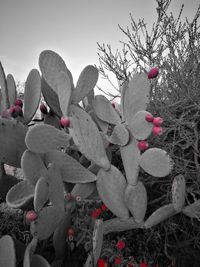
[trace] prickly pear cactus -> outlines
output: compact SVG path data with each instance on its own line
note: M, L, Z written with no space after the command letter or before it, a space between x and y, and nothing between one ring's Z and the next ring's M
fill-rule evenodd
M20 166L21 157L26 148L25 142L25 138L28 128L20 122L15 120L11 120L4 118L0 118L0 145L1 149L0 156L0 162L19 168L21 165Z
M119 105L112 103L105 97L100 95L94 96L94 91L98 78L98 70L92 65L86 66L81 73L75 86L72 75L62 58L56 53L50 50L45 50L40 54L39 65L42 75L35 69L30 72L26 81L24 103L16 101L16 90L14 79L11 75L7 76L7 81L2 65L0 65L0 81L2 97L0 104L0 109L5 111L0 119L0 162L22 168L25 178L7 190L6 201L9 206L26 210L31 206L33 217L29 218L31 231L33 239L25 251L24 266L28 267L33 265L50 266L40 255L34 255L38 240L44 240L53 235L53 243L56 254L56 260L61 260L65 252L65 229L70 225L72 205L65 198L65 193L70 191L73 196L78 196L83 199L93 196L97 192L99 197L116 217L107 221L96 220L94 224L93 241L93 249L86 262L85 266L95 266L100 255L103 239L103 235L113 231L123 231L138 228L149 228L180 212L190 217L199 217L200 206L198 201L185 207L185 181L183 176L175 176L172 187L172 203L162 206L145 219L148 201L144 179L139 175L140 169L155 177L164 177L170 174L173 167L173 163L167 152L159 148L149 148L147 140L151 134L158 135L162 132L162 120L154 120L153 115L146 111L149 99L150 83L145 73L135 74L131 80L124 83L121 89L121 101ZM39 105L41 92L49 108L44 111L44 123L30 127L30 123ZM113 144L119 148L124 168L124 174L111 163L111 154L110 144ZM12 250L13 245L9 237L5 237L0 243L0 249L6 243ZM4 182L4 169L1 167L1 181ZM11 264L15 265L15 257L12 251ZM71 191L69 183L75 184Z
M113 175L113 180L110 179L110 171L105 170L103 176L102 175L102 170L99 170L98 175L97 186L98 192L103 201L115 215L126 222L129 220L128 211L132 214L134 221L139 224L143 222L147 207L147 193L144 184L138 178L140 167L149 174L158 177L163 177L168 175L171 171L173 166L172 161L164 150L156 148L147 149L148 147L147 142L142 140L146 140L152 133L154 127L153 120L153 116L145 110L147 106L149 98L150 84L145 74L136 74L130 81L125 83L122 89L121 96L121 108L117 110L115 109L115 105L112 105L104 96L96 96L92 103L96 116L109 125L114 125L110 135L104 133L109 142L119 146L124 167L126 176L126 179L123 179L123 188L121 180L117 182L116 181L117 174ZM121 229L120 221L116 221L116 225ZM118 214L121 209L127 215ZM124 206L119 209L117 208L123 203ZM128 224L126 229L129 229L130 224ZM146 117L152 117L152 121ZM118 202L122 203L119 206ZM104 180L101 178L105 176Z
M0 266L5 266L14 267L16 266L16 262L15 247L13 240L9 235L4 235L0 240Z

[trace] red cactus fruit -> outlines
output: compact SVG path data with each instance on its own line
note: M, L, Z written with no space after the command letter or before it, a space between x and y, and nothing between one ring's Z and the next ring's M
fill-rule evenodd
M101 210L104 211L108 209L106 205L104 204L101 205Z
M66 127L68 127L70 125L70 121L68 117L62 117L60 120L60 122L61 126Z
M74 236L75 232L73 228L68 228L67 233L68 236L71 236L69 235Z
M15 104L15 106L20 106L22 108L23 107L23 103L21 99L16 99Z
M21 107L18 105L10 107L9 112L13 118L16 118L18 116L23 116L23 112Z
M152 130L153 135L158 136L162 134L163 132L163 131L162 127L158 126L154 126Z
M143 141L139 141L137 145L139 150L141 151L145 151L149 146L149 145L144 139Z
M120 256L116 256L114 262L115 265L117 265L121 264L122 260Z
M145 120L149 122L153 122L154 118L151 114L147 114L145 117Z
M21 116L22 117L23 116L23 112L21 106L17 105L15 107L15 112L17 116Z
M117 244L116 245L117 249L120 250L124 249L125 247L125 242L122 240L118 240Z
M41 113L45 114L46 116L47 112L47 107L42 103L41 102L40 109Z
M116 102L112 101L111 103L114 109L116 106Z
M94 219L96 219L99 215L96 211L95 209L93 212L92 210L91 217Z
M31 222L36 220L38 216L36 212L32 210L30 212L29 210L26 214L26 216L25 216L27 221Z
M95 210L98 217L102 212L101 208L98 208L96 209Z
M11 106L9 110L10 115L11 114L15 112L15 106Z
M163 119L160 117L155 117L153 120L154 127L155 126L161 126L163 123Z
M108 265L106 261L101 258L99 258L97 262L97 266L100 267L107 267Z
M159 73L159 71L157 67L153 67L148 73L148 79L152 79L156 77L157 77L157 76Z
M139 266L142 267L148 267L148 264L145 262L141 262Z

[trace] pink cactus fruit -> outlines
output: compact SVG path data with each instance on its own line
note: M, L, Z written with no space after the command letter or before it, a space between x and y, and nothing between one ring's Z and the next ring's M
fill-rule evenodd
M67 117L62 117L60 120L60 122L61 126L66 127L68 127L70 124L70 119Z
M152 130L153 135L158 136L162 134L163 132L163 131L162 127L158 126L154 126Z
M43 103L41 103L40 108L41 113L46 114L47 114L47 108L45 104Z
M157 77L159 73L159 71L157 67L153 67L148 73L148 79L152 79Z
M29 210L26 214L26 216L25 216L27 221L31 222L36 220L38 216L36 212L32 210L30 212Z
M137 145L139 150L141 151L145 151L149 146L149 144L144 140L140 141L139 141Z
M145 117L145 120L149 122L153 122L154 118L151 114L147 114Z
M21 99L16 99L15 104L15 106L20 106L22 108L23 107L23 103Z
M161 126L163 123L163 119L160 117L155 117L153 120L154 127L155 126Z

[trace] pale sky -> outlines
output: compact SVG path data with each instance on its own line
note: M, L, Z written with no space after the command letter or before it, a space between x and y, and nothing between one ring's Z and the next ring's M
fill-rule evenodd
M38 64L39 53L47 49L53 50L63 57L76 82L79 75L83 68L87 65L98 64L97 47L97 42L101 43L110 44L114 49L121 48L120 40L127 40L118 28L118 24L125 27L130 25L130 21L129 12L137 20L143 17L150 27L156 16L156 0L51 0L0 0L0 58L6 74L12 73L16 80L25 81L30 70L34 68L39 69ZM186 4L185 5L183 17L187 16L189 19L193 17L199 4L199 0L172 0L172 2L170 10L176 14L180 9L182 3ZM99 82L101 86L101 80L99 77Z

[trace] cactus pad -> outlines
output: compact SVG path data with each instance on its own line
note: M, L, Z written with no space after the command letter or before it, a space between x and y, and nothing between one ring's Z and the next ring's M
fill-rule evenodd
M53 126L58 129L61 130L60 120L59 119L55 114L47 113L48 114L44 115L44 124L47 124Z
M45 258L40 255L36 254L34 255L33 256L31 260L31 266L29 267L37 267L35 266L42 267L51 267Z
M111 136L110 136L107 138L110 143L120 145L118 146L123 146L127 145L127 144L129 140L129 132L123 124L117 124L114 128L112 132Z
M103 242L103 221L99 219L97 220L95 220L95 224L94 227L92 240L93 244L93 248L92 253L93 251L93 257L94 265L95 267L100 256Z
M93 263L93 259L91 255L92 254L88 254L87 260L86 261L84 265L84 267L93 267L94 266Z
M97 82L98 78L98 69L91 65L89 65L85 67L81 73L78 79L77 84L72 93L72 102L75 104L79 103L83 98L89 94L89 92L93 90Z
M88 94L86 94L88 95L84 97L83 100L83 104L85 108L89 105L92 106L92 102L94 99L94 89L92 90L90 90Z
M61 258L64 256L66 249L65 245L66 241L67 233L67 229L70 227L71 223L71 214L70 212L66 212L63 217L61 221L58 226L54 232L53 237L53 245L55 250L56 258Z
M14 105L15 103L16 98L17 94L15 81L13 76L11 75L13 74L8 74L7 77L7 86L9 101L10 106Z
M13 239L8 235L4 235L4 236L0 238L0 266L14 267L16 266L16 262L15 247Z
M35 188L34 201L34 210L37 212L39 212L43 207L48 200L49 198L49 185L48 178L46 177L40 177L36 184Z
M96 182L98 193L103 202L115 215L119 217L123 220L125 220L129 218L129 212L127 208L125 203L124 198L125 189L127 184L124 176L123 175L115 166L111 165L111 167L109 171L105 171L104 169L100 169L97 176L97 182Z
M105 235L111 232L119 232L128 230L132 229L143 228L144 223L143 222L139 223L136 223L133 217L130 217L130 218L124 221L125 220L121 221L119 218L108 219L110 220L104 221L103 226L103 234Z
M0 162L3 162L9 165L19 168L21 167L21 162L20 164L22 153L26 150L26 146L24 140L25 140L25 136L28 128L21 123L15 120L10 120L2 118L0 118L0 146L1 150L0 157Z
M139 162L140 166L148 173L153 176L158 177L163 177L169 175L173 167L173 163L171 159L164 150L157 148L151 148L147 150L141 155Z
M51 88L44 79L42 76L41 83L41 90L45 100L46 101L48 105L55 114L60 117L62 116L62 112L60 108L59 100L58 96Z
M95 182L91 182L89 183L84 183L86 184L81 183L83 184L76 183L71 192L71 193L74 197L78 196L82 198L80 199L85 199L89 197L96 189L96 184Z
M71 101L72 89L72 85L70 79L70 78L66 72L65 72L62 71L58 73L56 77L56 81L58 97L63 116L68 116L68 113L69 105Z
M187 206L182 210L183 214L184 214L189 217L191 218L195 218L199 219L200 217L200 199L191 204Z
M109 139L108 141L109 137L107 135L100 131L101 132L99 132L102 138L105 149L109 147L110 143Z
M71 136L64 132L59 130L52 126L48 125L36 125L28 131L25 140L25 142L27 146L32 152L39 153L46 153L51 151L52 150L60 149L65 146L65 148L69 146L69 141L71 138Z
M63 212L64 212L64 189L62 180L60 172L60 170L56 164L52 162L48 168L47 176L49 181L49 199L52 204L57 207Z
M173 204L168 204L161 207L151 214L149 218L146 220L144 225L146 229L150 228L165 220L169 218L177 213L175 209L174 208Z
M61 221L63 217L64 214L61 211L57 206L49 206L44 208L43 208L38 215L38 219L32 222L31 223L31 233L32 235L40 240L44 240L48 238L55 230Z
M96 125L88 114L82 109L74 105L71 105L71 110L73 130L73 138L75 143L76 143L78 139L78 142L80 150L87 158L106 170L110 169L110 163L107 157L102 138L100 134Z
M138 111L133 117L131 121L129 121L128 127L133 135L137 140L144 140L148 138L151 134L153 128L153 124L149 122L146 121L145 116L151 113L144 111Z
M27 125L30 122L36 112L40 101L41 95L41 80L39 71L35 69L32 69L29 74L26 81L25 85L24 100L24 121Z
M29 182L25 180L17 184L10 189L7 194L6 198L6 202L9 207L14 208L22 208L26 206L29 202L31 202L34 196L34 186L29 183Z
M46 166L50 163L55 163L60 169L61 174L62 178L63 181L73 183L85 183L92 182L96 181L97 177L91 172L85 168L77 161L73 158L71 157L67 154L60 151L51 151L45 155L45 162Z
M178 212L180 212L184 206L185 203L186 189L185 179L183 175L178 175L175 177L174 178L172 186L172 200L174 207L174 209Z
M131 185L128 184L125 191L125 201L130 211L133 216L136 223L141 223L143 220L144 219L147 207L147 193L145 188L142 182L140 181L138 181L138 182L135 186Z
M25 178L26 179L33 185L35 185L40 177L46 174L47 170L43 161L40 155L31 151L27 150L23 153L21 160L21 165Z
M139 168L139 164L140 152L137 146L135 138L131 135L130 134L130 139L128 144L126 146L120 147L120 150L123 163L128 183L133 185L137 184L138 178Z
M121 122L121 121L120 117L116 111L113 107L109 100L104 96L102 95L97 95L93 101L92 103L95 113L99 119L100 119L106 122L111 124L115 124L115 125Z
M38 242L39 241L35 238L34 237L28 245L25 251L23 263L23 267L31 267L31 262L32 258L37 246Z
M1 102L1 108L2 110L5 109L9 108L9 101L7 88L6 83L6 79L3 67L0 61L0 86L1 90L0 90L2 95Z
M102 131L102 132L106 134L108 130L109 124L107 122L103 121L97 117L95 113L93 114L95 115L94 118L91 116L98 126ZM95 121L94 119L95 117ZM90 115L90 112L89 113Z
M42 73L42 75L50 87L57 93L56 78L57 75L60 71L69 72L64 61L58 54L53 51L49 50L45 50L41 52L39 58L39 66Z
M150 84L145 73L141 73L143 74L135 74L134 76L127 85L128 86L124 86L122 93L121 101L122 111L123 116L127 123L131 125L133 116L139 111L141 110L145 110L147 106L149 100Z

